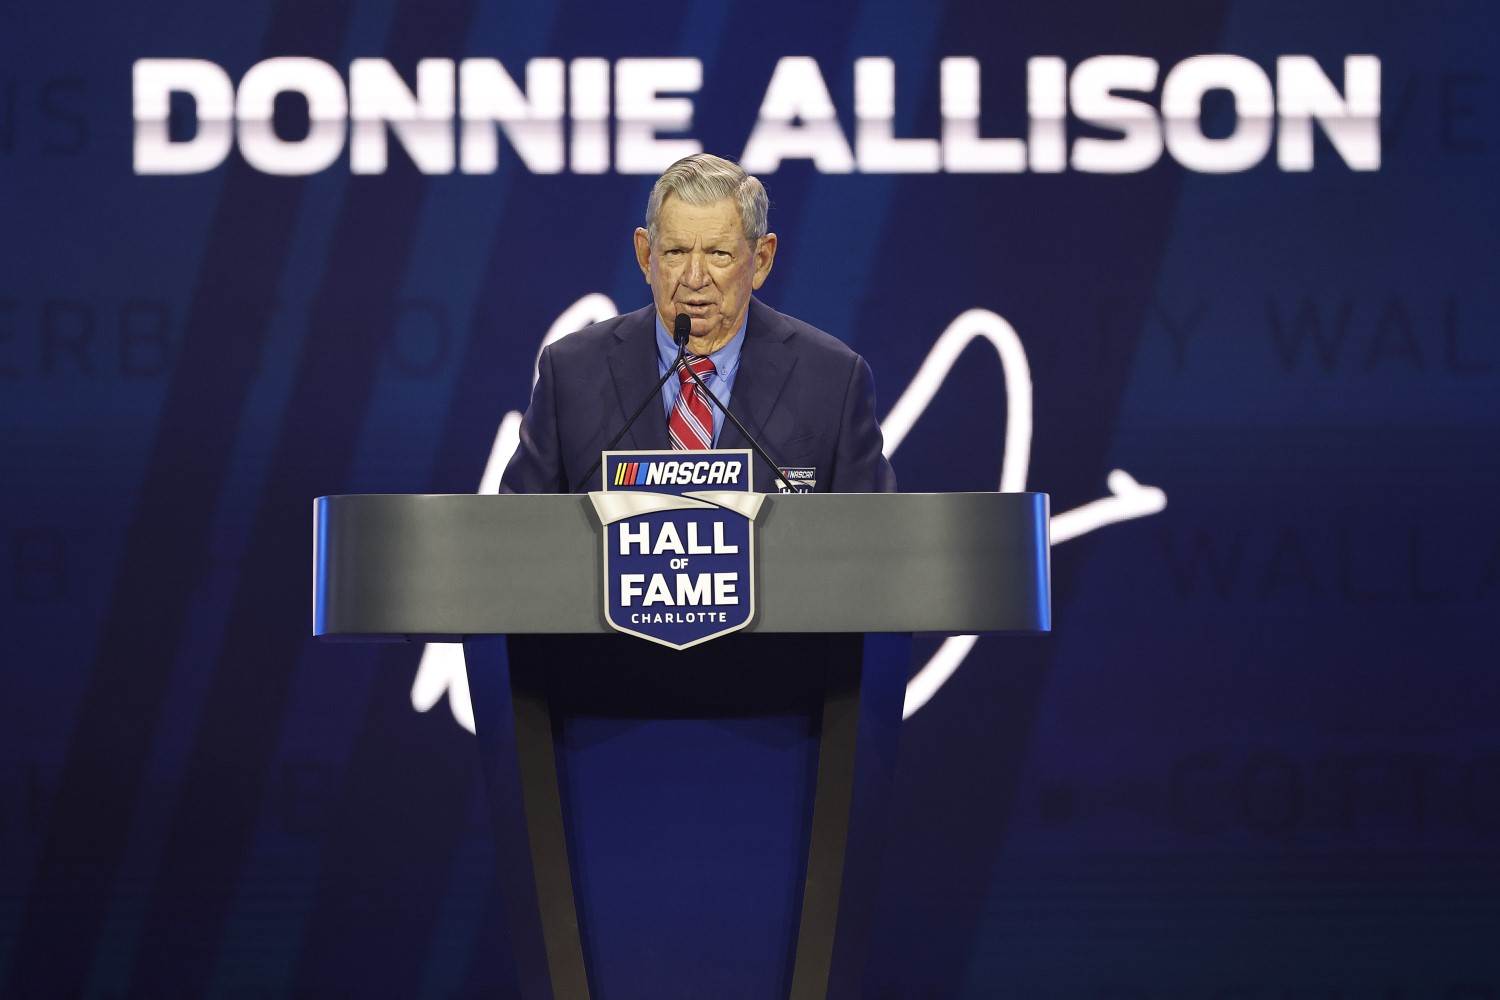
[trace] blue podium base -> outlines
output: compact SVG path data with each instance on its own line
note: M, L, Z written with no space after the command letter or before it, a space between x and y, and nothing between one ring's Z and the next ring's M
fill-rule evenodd
M508 921L524 995L547 998L859 996L884 823L883 806L892 777L910 645L908 637L884 635L743 635L676 652L622 635L482 637L465 644Z

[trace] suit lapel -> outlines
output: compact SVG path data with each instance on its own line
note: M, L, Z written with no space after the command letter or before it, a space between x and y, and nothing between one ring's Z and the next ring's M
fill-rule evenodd
M616 343L610 355L609 364L617 397L621 424L630 417L659 377L655 337L655 315L653 307L648 307L625 318L615 330ZM661 406L658 401L654 406L649 403L617 447L628 446L638 450L668 450L671 446Z
M797 355L785 342L792 332L778 321L777 314L752 298L739 369L728 408L764 446L770 447L775 443L766 441L767 424L797 360ZM750 442L727 420L720 434L719 447L746 448Z

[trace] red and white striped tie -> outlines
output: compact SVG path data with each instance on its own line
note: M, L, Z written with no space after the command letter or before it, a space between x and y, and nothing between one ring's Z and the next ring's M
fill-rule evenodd
M709 357L689 354L685 356L685 363L679 370L680 392L668 422L669 433L674 450L698 450L711 448L713 439L713 423L709 400L688 371L689 366L703 379L716 372L714 364Z

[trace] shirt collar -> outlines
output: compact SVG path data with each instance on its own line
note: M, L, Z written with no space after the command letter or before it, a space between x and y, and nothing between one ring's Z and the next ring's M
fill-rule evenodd
M715 378L726 378L734 372L740 361L744 340L744 334L748 321L748 309L745 318L729 341L709 356L715 363ZM659 314L655 315L656 341L660 361L663 368L670 366L677 356L677 347Z

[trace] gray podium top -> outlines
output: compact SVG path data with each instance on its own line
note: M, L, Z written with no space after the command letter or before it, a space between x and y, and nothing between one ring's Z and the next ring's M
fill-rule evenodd
M602 530L587 495L347 495L318 498L314 506L314 634L325 639L384 641L457 640L473 634L610 632L603 613ZM908 632L946 634L1049 631L1050 623L1048 497L1039 493L768 495L758 517L754 554L758 609L746 632Z

